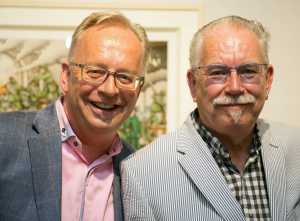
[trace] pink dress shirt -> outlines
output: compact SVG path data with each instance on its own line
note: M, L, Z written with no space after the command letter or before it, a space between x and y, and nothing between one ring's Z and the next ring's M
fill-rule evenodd
M56 108L61 132L62 144L62 187L61 210L61 221L113 221L114 218L112 186L114 174L113 171L112 157L120 152L122 148L122 145L118 136L117 135L110 150L107 154L101 156L90 164L83 155L81 151L82 144L73 131L66 116L62 103L62 99L56 100Z

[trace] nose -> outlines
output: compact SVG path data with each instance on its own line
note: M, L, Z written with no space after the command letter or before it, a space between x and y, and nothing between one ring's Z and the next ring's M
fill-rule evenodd
M101 85L99 85L97 89L99 93L100 93L108 97L113 97L117 95L119 91L115 84L114 75L110 74L109 74L105 80Z
M228 77L225 92L228 94L235 96L239 95L243 93L243 87L237 72L236 70L231 70L231 72Z

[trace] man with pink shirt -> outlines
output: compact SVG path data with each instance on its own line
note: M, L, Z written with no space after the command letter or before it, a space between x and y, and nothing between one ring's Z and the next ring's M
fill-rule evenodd
M148 41L144 29L137 25L132 23L124 16L114 11L104 13L94 13L87 17L75 30L67 62L63 63L60 80L62 95L55 103L38 112L22 112L0 113L0 120L0 217L0 221L60 221L94 221L123 220L123 210L120 192L120 176L119 167L120 161L132 152L132 148L121 140L116 131L128 117L133 110L143 84L147 55Z

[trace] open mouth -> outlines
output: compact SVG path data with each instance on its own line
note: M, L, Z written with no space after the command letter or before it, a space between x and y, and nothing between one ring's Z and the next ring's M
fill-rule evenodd
M111 111L116 109L121 106L119 105L114 105L102 103L96 102L91 102L91 103L95 108L107 111Z

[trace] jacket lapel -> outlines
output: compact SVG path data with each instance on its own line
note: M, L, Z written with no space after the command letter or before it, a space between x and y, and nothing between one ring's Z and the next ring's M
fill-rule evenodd
M117 155L113 157L114 178L113 183L113 194L114 214L114 220L117 221L123 221L123 208L121 196L121 184L120 169L120 165L121 161L131 154L132 152L133 154L133 149L128 144L123 141L122 140L123 147L121 152Z
M185 126L179 135L178 142L179 163L197 187L222 218L229 221L240 221L244 220L244 216L241 207L231 192L218 166L206 145L192 125L192 123L189 118L185 123Z
M44 221L60 221L61 217L61 142L57 117L56 116L56 111L54 105L52 105L41 112L38 113L33 123L33 130L28 142L33 178L33 183L37 208L38 212L39 220Z
M259 129L262 139L262 156L266 178L267 188L269 199L269 204L271 215L272 221L284 221L286 216L286 204L285 200L286 188L286 180L285 155L284 151L285 147L274 137L273 138L267 124L259 124Z

